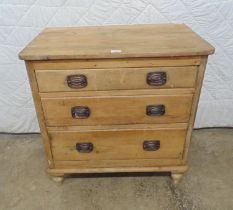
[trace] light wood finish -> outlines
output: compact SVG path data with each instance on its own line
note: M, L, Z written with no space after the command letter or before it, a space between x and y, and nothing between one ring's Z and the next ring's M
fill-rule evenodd
M27 71L31 88L35 107L36 109L37 116L41 132L41 134L45 150L47 156L48 166L50 168L54 167L53 158L51 150L49 137L47 131L45 123L44 115L41 103L41 99L39 95L39 92L36 80L35 72L32 63L29 61L26 62Z
M61 173L69 174L80 173L110 173L129 172L167 172L184 173L188 169L187 165L179 165L173 166L175 165L172 165L168 166L163 166L143 167L121 167L113 166L115 167L97 168L60 168L48 169L48 173L56 176L56 174Z
M145 67L161 67L159 66L167 67L172 66L170 67L177 66L196 66L200 65L201 60L201 56L187 57L181 56L183 57L155 58L138 58L106 59L93 59L71 60L60 60L38 61L33 61L33 65L36 70L64 70L87 69L100 69L107 68L105 69L112 68L127 68L136 67L140 68Z
M206 55L214 53L214 48L191 30L185 24L160 24L158 25L141 25L119 26L100 26L90 27L68 28L52 28L46 29L23 50L19 55L21 59L30 60L41 60L64 59L108 58L142 57L192 56L199 55Z
M142 89L148 89L175 88L194 87L196 79L197 67L188 66L186 67L174 67L142 68L100 69L90 69L68 70L40 70L36 71L37 80L40 92L75 91L98 90L119 90ZM165 72L167 79L165 84L158 86L154 86L147 84L147 74L151 72ZM67 76L71 75L85 75L87 79L87 86L83 88L70 88L67 83ZM52 83L49 81L53 81Z
M48 173L55 177L55 181L62 181L66 175L74 173L136 172L151 172L158 171L171 172L174 184L178 183L187 169L187 156L207 60L207 55L214 53L214 48L186 26L181 24L163 24L159 25L143 25L69 28L56 28L46 29L21 52L19 57L25 60L44 145L49 165ZM167 71L167 83L159 87L149 86L146 82L146 74L151 71ZM88 82L87 87L80 89L71 89L67 86L66 77L71 74L83 74L87 76ZM72 106L87 106L92 110L88 119L72 119L71 110ZM146 116L146 105L165 104L165 116ZM142 145L144 140L160 140L160 148L155 151L144 151ZM76 143L88 142L93 142L94 150L90 153L80 153L76 151Z
M82 169L86 170L89 169L93 169L97 170L98 168L102 169L103 168L114 168L112 167L119 168L130 168L130 167L134 168L138 167L139 168L143 167L150 168L155 167L172 166L176 166L185 165L185 162L181 159L174 159L176 158L171 159L167 159L163 158L164 159L137 159L117 160L89 160L69 161L54 161L55 167L55 168L60 169Z
M121 124L154 123L165 123L188 122L192 100L192 95L148 95L150 96L144 95L146 96L135 96L103 97L78 97L70 98L72 97L60 98L42 98L42 103L46 121L47 126L56 126L79 125L94 125ZM71 113L71 108L77 106L87 106L92 111L89 117L85 119L80 119L72 118ZM157 104L161 104L165 105L165 114L161 116L148 116L146 113L146 107L149 105L155 105Z
M131 90L111 91L87 91L67 92L55 92L43 93L39 93L40 97L45 99L48 98L54 98L73 97L94 97L101 96L99 97L110 96L122 96L139 95L137 96L143 95L141 96L150 95L193 95L195 91L195 89L193 88L172 88L170 89L154 89L153 91L149 89L150 90Z
M177 185L181 180L184 174L185 173L181 173L173 172L171 174L172 179L174 184Z
M196 86L196 90L193 99L192 108L190 113L190 117L188 131L187 133L185 146L184 151L184 159L187 160L187 156L190 143L191 139L192 132L195 120L196 114L197 109L200 95L202 86L202 84L204 77L205 70L207 62L207 57L205 56L204 55L200 66L199 69L197 77L197 82L196 80L197 85Z
M50 136L52 143L52 148L53 152L54 160L93 160L124 159L151 159L174 158L178 158L182 157L183 150L186 132L186 130L182 129L142 129L144 130L136 129L130 130L104 130L73 132L50 132ZM155 151L145 151L143 148L143 142L146 140L155 140L160 141L160 148ZM88 153L81 153L76 150L76 144L84 142L91 142L94 148L92 152Z
M48 132L53 131L68 131L66 132L75 131L90 131L101 130L105 131L110 130L132 130L136 129L147 130L158 129L162 130L167 129L187 129L188 125L187 123L172 123L168 124L139 124L121 125L104 125L86 126L61 126L63 127L59 126L47 127Z

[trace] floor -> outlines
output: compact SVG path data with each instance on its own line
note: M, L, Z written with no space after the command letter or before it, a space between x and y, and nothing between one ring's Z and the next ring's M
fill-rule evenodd
M62 185L53 182L46 173L46 163L40 135L36 134L20 135L14 135L0 134L0 210L110 210L182 210L233 210L233 129L203 129L194 131L189 157L189 162L190 168L180 184L176 187L173 186L169 177L167 174L105 174L66 179Z

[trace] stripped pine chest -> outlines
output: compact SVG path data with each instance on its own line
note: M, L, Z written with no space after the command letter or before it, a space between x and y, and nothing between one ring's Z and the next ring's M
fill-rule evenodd
M47 28L33 40L19 55L21 59L25 60L42 136L48 163L48 173L52 175L56 181L62 181L66 175L76 173L129 172L170 172L175 183L177 183L187 169L187 156L201 88L208 56L214 52L214 48L186 26L182 24L163 24L157 25L104 26L96 27L59 28Z

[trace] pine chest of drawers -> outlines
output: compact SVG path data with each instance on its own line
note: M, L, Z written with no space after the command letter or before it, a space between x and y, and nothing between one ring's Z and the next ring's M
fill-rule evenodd
M80 173L123 172L138 172L163 171L170 172L176 184L187 169L187 155L199 97L208 55L214 53L214 48L183 24L165 24L160 25L104 26L100 27L52 28L46 29L37 37L20 53L19 57L25 60L47 158L48 162L48 171L57 181L61 181L67 174Z

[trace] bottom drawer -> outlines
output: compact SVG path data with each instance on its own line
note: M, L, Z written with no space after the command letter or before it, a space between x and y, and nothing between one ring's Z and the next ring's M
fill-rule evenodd
M50 137L51 139L53 156L55 161L78 160L117 160L140 159L161 159L182 158L183 151L186 132L186 129L182 128L157 128L155 129L139 129L97 130L66 131L54 131L50 132Z

